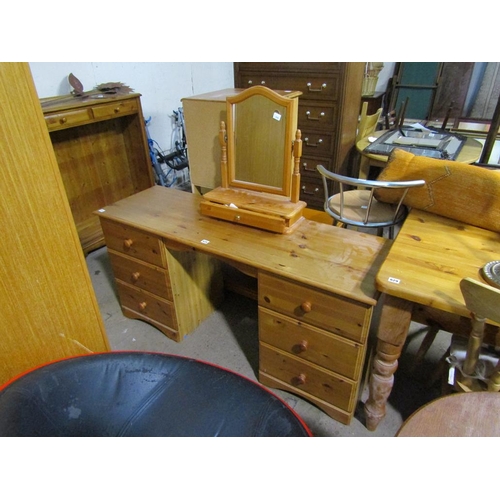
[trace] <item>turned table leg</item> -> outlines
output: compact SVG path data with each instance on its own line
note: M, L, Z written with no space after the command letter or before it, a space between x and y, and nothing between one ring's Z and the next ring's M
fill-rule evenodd
M397 370L398 362L410 327L413 304L403 299L386 295L384 296L377 336L377 344L370 377L369 390L369 397L365 404L366 427L370 430L375 430L386 413L386 404L394 383L394 374Z

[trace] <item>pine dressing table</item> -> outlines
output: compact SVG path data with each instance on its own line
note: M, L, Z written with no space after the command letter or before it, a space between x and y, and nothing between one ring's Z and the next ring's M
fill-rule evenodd
M114 273L122 309L125 316L147 321L175 341L180 341L211 313L223 298L224 291L220 269L221 262L228 263L246 274L257 278L259 317L259 380L265 385L295 393L314 404L338 421L349 425L356 406L372 317L379 296L374 279L389 250L391 241L305 219L292 234L280 234L202 216L199 207L201 197L197 194L155 186L98 210Z

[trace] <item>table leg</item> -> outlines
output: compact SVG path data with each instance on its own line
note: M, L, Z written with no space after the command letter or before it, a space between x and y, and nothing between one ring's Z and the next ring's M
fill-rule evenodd
M366 427L370 430L375 430L386 413L386 404L394 383L394 374L397 369L399 358L406 340L412 316L413 304L403 299L386 295L382 298L383 302L377 336L377 344L371 372L369 387L369 397L365 404Z

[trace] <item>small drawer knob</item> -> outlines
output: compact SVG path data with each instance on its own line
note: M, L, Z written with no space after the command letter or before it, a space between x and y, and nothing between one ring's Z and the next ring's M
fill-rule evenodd
M304 385L306 382L306 374L302 373L300 374L294 378L294 384L297 385Z
M140 272L133 272L131 276L132 282L137 282L140 276Z
M125 249L129 249L131 248L133 244L133 240L131 239L126 239L123 244Z
M305 301L301 304L300 309L301 307L302 311L307 313L311 311L312 310L312 306L311 302L307 301Z
M304 352L307 350L308 344L307 340L302 340L301 342L297 344L297 351L300 352Z
M144 302L139 303L139 310L143 311L145 310L147 306L147 302L144 301Z
M117 113L121 112L120 111L120 109L121 108L118 107L114 108L114 112Z
M67 118L65 117L63 117L59 120L61 124L65 124L67 122Z

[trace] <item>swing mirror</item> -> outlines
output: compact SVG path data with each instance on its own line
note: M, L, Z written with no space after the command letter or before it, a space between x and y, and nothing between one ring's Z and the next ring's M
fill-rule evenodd
M228 158L227 185L232 187L272 193L290 197L290 191L292 168L292 145L294 137L294 99L283 96L264 87L256 86L236 95L227 98L227 154Z
M262 86L255 86L227 98L227 125L222 121L219 136L221 148L221 178L222 186L204 194L200 205L202 214L240 224L247 225L279 233L289 233L297 227L303 219L303 210L306 206L305 202L299 200L300 180L300 172L299 163L302 151L301 132L296 129L298 113L298 98L301 92L274 91Z

